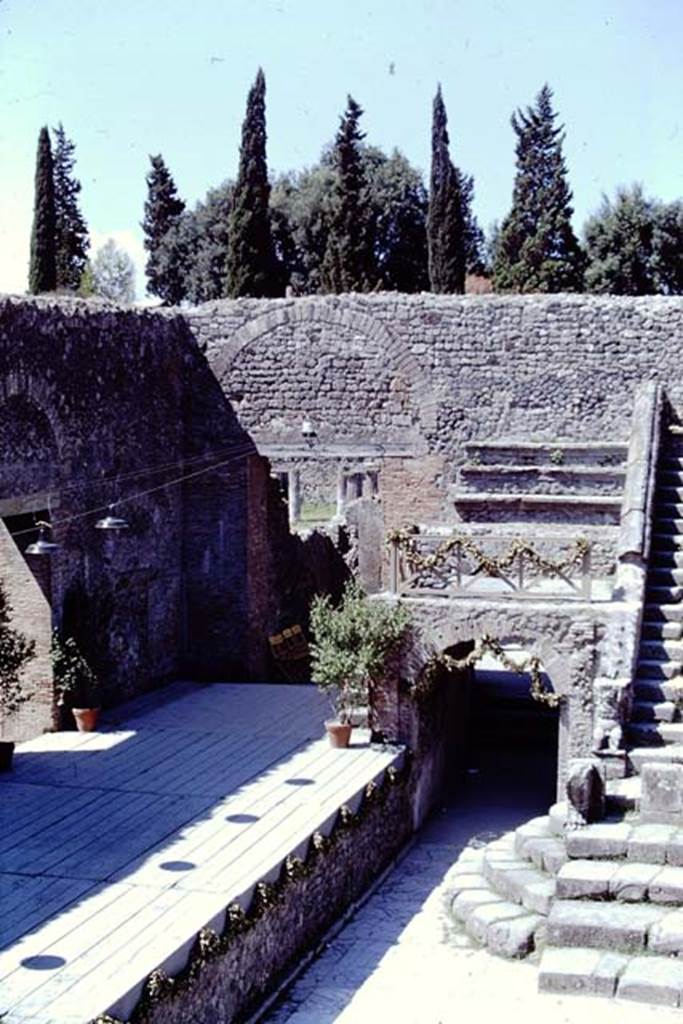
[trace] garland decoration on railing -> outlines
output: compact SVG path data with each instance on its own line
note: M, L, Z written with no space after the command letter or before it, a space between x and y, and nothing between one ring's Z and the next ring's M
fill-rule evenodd
M488 555L464 534L455 534L442 542L431 555L423 555L418 548L419 532L415 526L404 529L396 529L387 534L387 544L396 546L402 551L410 568L418 572L434 569L444 564L452 552L458 549L475 560L477 572L480 568L489 576L498 577L513 566L517 558L524 555L530 563L543 574L558 576L579 565L590 550L590 543L584 538L577 538L565 558L558 560L546 558L539 554L530 543L520 538L515 538L506 552L498 557Z
M202 928L197 935L187 966L172 978L162 969L153 970L144 984L142 994L127 1024L143 1024L158 1011L159 1004L195 987L206 965L227 953L236 937L254 927L260 919L272 911L283 899L289 886L311 875L318 858L331 854L343 835L361 824L374 806L383 803L396 785L407 780L410 770L410 760L406 751L401 769L389 766L379 783L369 782L364 791L364 798L356 812L346 805L340 807L335 824L329 837L317 832L313 834L305 860L291 854L286 860L279 878L275 882L257 882L251 904L247 911L236 901L227 906L224 927L220 933L210 928ZM106 1013L97 1017L91 1024L126 1024L118 1018Z
M541 662L537 656L529 656L519 663L510 658L496 639L486 633L476 642L472 651L463 658L458 659L444 652L432 655L427 662L419 681L411 688L411 695L418 699L424 698L431 690L438 670L443 667L448 671L461 671L475 666L487 652L492 654L503 666L507 671L519 674L529 674L531 679L530 688L530 696L536 701L552 708L559 706L563 696L547 689L543 681Z

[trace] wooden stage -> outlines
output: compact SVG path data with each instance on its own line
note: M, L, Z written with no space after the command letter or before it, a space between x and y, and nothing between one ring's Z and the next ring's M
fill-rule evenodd
M333 751L321 736L329 705L312 686L178 683L108 714L99 733L51 733L17 746L14 771L0 777L0 1020L5 1024L84 1024L105 1011L126 1020L136 1003L146 976L158 966L173 974L183 967L198 931L206 925L221 930L226 906L235 900L247 908L256 882L275 879L289 853L303 854L314 831L329 831L342 804L356 804L366 785L402 758L399 750L369 746L366 733L349 750Z

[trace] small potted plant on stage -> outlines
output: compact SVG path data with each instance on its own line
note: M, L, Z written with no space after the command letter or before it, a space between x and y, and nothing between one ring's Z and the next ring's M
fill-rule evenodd
M96 728L101 702L101 687L97 677L81 653L75 640L71 637L61 638L56 632L53 636L53 665L55 685L58 693L58 705L71 710L78 731L89 732Z
M347 747L351 735L353 712L360 708L371 708L373 686L379 682L388 656L399 645L408 624L408 612L400 603L383 600L369 600L355 581L349 581L346 586L340 603L335 607L328 595L315 597L311 606L310 622L313 639L311 646L312 679L330 699L337 717L325 723L333 747Z
M30 641L10 626L11 607L8 602L3 588L0 583L0 771L9 771L11 767L15 743L8 738L11 734L11 716L29 698L22 681L22 672L25 666L35 655L35 641Z

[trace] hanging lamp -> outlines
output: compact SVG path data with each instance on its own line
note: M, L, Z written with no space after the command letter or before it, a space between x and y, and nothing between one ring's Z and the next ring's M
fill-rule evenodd
M59 549L60 545L49 539L48 533L52 528L50 523L41 521L36 524L38 528L38 537L36 541L27 546L25 553L31 555L38 555L43 556L52 554Z
M129 529L129 524L127 520L114 514L114 504L109 504L107 515L96 522L95 527L97 529L109 531L123 531Z

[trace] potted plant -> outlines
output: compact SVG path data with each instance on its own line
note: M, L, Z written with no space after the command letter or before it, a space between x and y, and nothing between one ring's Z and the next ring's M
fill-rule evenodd
M22 681L22 670L35 654L35 644L10 626L11 607L0 582L0 771L10 771L15 744L6 734L10 731L5 721L29 698Z
M75 640L71 637L61 638L56 631L53 636L53 664L54 680L58 695L58 705L71 710L78 731L87 732L92 731L96 728L101 702L101 687L97 677L81 653Z
M397 647L408 625L408 612L401 603L382 600L369 600L356 581L352 580L346 584L340 603L335 607L329 595L315 597L311 605L310 622L313 639L311 646L312 679L331 700L337 718L324 723L333 747L348 747L352 729L352 715L355 709L371 706L372 687L380 680L388 655Z

